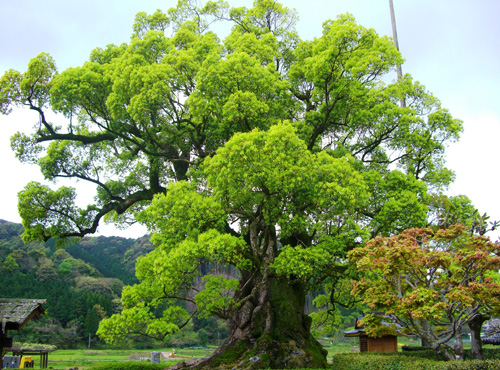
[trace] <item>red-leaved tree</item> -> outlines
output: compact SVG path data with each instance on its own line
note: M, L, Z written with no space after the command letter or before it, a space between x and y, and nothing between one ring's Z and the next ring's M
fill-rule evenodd
M362 278L356 283L352 293L361 298L371 308L395 316L399 324L405 332L426 340L434 350L449 360L460 359L463 355L463 348L460 337L463 328L480 316L491 313L500 307L500 285L494 280L500 265L500 245L484 236L473 236L468 229L458 224L449 228L436 230L431 228L409 229L390 237L375 237L364 246L355 249L349 253L349 258L356 263L358 271L362 273ZM369 326L369 333L376 335L378 328ZM454 346L450 341L453 337L457 339Z

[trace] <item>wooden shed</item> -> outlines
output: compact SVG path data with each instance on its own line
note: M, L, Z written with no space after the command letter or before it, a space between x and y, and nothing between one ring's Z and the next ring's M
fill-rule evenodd
M354 330L344 332L344 337L359 337L359 346L360 352L398 352L397 341L397 335L384 335L380 337L374 338L368 336L360 323L362 318L357 318L355 324Z
M9 330L20 330L32 319L39 319L44 312L42 305L46 303L46 300L30 299L10 299L0 298L0 367L2 367L4 352L10 352L12 345L12 339L6 335Z

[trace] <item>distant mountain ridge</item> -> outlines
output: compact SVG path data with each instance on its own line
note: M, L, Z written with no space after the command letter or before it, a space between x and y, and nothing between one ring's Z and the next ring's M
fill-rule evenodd
M70 256L65 255L66 258L71 257L81 260L98 271L104 277L121 279L124 284L135 283L135 262L138 257L146 254L153 249L147 235L136 239L111 236L86 237L63 248ZM0 219L0 266L7 256L16 250L23 251L14 255L21 262L21 270L26 273L28 268L34 268L33 263L38 262L43 253L49 259L55 254L59 263L63 261L56 251L61 249L56 247L53 239L45 243L39 242L32 242L24 244L20 236L24 232L21 224L14 223ZM21 252L26 253L33 261L22 261Z

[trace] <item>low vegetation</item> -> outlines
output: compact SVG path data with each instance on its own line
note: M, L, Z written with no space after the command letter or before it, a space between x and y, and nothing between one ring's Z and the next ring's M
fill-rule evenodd
M347 353L337 354L333 357L332 366L333 369L351 370L445 370L495 370L500 368L500 359L496 356L498 358L480 361L478 360L454 361L446 361L436 358L434 351L422 351L420 352L378 353Z
M356 370L479 370L500 369L500 351L491 345L484 349L485 361L472 360L471 349L465 349L465 361L445 361L432 350L412 351L401 351L397 353L359 353L354 342L346 342L324 347L328 350L329 369ZM210 355L217 347L194 347L192 348L177 349L176 356L169 359L162 358L159 366L150 364L151 351L157 351L166 354L171 352L171 349L137 350L120 350L116 349L104 350L59 350L51 353L49 357L49 366L55 369L67 369L76 367L81 370L87 369L98 370L116 370L163 369L167 367L194 357L202 357Z
M163 369L180 361L197 357L203 357L209 355L214 351L215 347L192 347L178 350L176 355L169 359L161 358L160 366L150 365L151 352L155 351L167 354L171 354L171 348L167 349L138 350L122 349L90 350L75 349L65 350L60 350L50 353L49 358L49 367L56 369L66 369L70 368L89 369L125 370L142 369Z

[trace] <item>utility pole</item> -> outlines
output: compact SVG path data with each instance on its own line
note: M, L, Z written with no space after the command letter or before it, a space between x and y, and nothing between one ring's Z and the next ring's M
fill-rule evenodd
M393 37L397 50L400 51L399 46L397 34L396 22L395 17L393 2L393 0L389 0L389 3L391 15L391 20ZM400 64L398 62L397 68L397 72L398 80L402 78L402 69Z
M391 15L391 22L392 26L393 38L395 45L398 51L400 51L398 41L396 24L394 8L393 4L393 0L389 0L390 11ZM401 64L397 63L397 73L398 81L402 79L402 71ZM401 99L401 107L406 107L405 98Z

